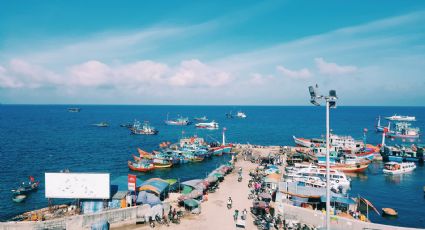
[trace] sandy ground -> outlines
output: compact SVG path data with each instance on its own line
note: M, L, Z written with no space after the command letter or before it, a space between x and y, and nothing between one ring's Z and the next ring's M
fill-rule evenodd
M233 218L234 210L237 209L241 211L245 208L248 212L245 229L256 229L256 227L253 223L253 219L250 212L250 208L252 205L252 201L248 199L249 190L248 186L249 176L249 172L251 169L255 169L255 165L248 161L244 161L240 155L235 168L235 169L232 173L226 176L219 189L214 193L208 194L208 201L202 203L201 208L201 214L197 215L192 215L183 217L180 224L170 224L170 227L157 225L155 229L187 229L200 229L204 230L227 229L237 229ZM152 229L146 225L128 225L123 227L113 229L127 230L134 229ZM243 181L238 183L237 179L238 175L236 170L241 166L243 169ZM233 208L229 210L227 207L227 200L229 196L232 197L233 203Z

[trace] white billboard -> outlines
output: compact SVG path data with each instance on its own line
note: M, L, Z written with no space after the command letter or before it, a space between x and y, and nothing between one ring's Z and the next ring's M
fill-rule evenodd
M89 199L110 199L110 173L45 173L45 198L66 198Z

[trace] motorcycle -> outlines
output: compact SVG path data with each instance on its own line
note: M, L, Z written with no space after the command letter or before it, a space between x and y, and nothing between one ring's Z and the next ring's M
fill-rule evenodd
M238 182L241 182L242 180L242 176L239 176L238 178Z

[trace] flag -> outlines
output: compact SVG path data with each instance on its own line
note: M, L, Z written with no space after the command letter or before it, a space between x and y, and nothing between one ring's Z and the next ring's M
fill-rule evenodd
M34 182L34 177L33 176L29 176L29 180L32 182Z

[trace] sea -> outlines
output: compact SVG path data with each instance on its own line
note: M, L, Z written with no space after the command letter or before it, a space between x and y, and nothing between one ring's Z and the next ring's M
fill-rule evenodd
M110 172L111 179L131 173L127 166L127 161L131 159L132 154L137 154L137 147L149 151L159 148L159 144L165 141L176 142L183 136L197 135L209 141L221 141L221 128L226 127L226 141L234 143L247 143L261 145L294 145L293 136L302 137L323 137L325 133L325 108L312 106L164 106L108 105L0 105L0 220L4 221L18 214L47 206L49 201L45 198L44 181L44 173L68 169L72 172ZM378 162L370 165L366 173L350 175L352 180L350 194L355 197L362 196L369 200L379 211L386 206L396 209L399 214L397 218L385 218L370 210L369 217L372 222L400 226L425 228L425 199L424 195L425 177L425 167L421 165L412 173L395 176L389 176L382 173L382 163ZM331 110L331 128L333 133L341 135L350 135L357 139L363 139L363 131L367 129L367 143L380 144L382 136L374 131L378 116L389 116L396 114L416 116L417 120L413 125L425 130L425 107L365 107L359 106L351 107L341 106ZM201 163L186 164L169 169L158 170L148 173L136 173L139 178L143 180L153 177L180 179L181 181L197 178L204 178L208 173L227 160L226 157L214 157ZM182 116L191 118L204 115L220 124L220 130L199 130L193 125L182 127L164 125L168 115L171 119ZM41 182L40 190L31 194L23 203L14 203L11 199L11 189L15 188L23 181L27 181L30 175ZM136 120L148 121L160 131L156 136L130 135L130 131L119 125ZM225 113L241 111L247 114L247 119L227 119ZM91 124L107 121L111 125L106 128L99 128ZM68 112L68 107L80 107L82 112L76 113ZM388 139L386 145L398 143ZM408 140L405 144L411 144Z

